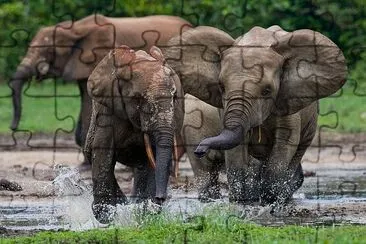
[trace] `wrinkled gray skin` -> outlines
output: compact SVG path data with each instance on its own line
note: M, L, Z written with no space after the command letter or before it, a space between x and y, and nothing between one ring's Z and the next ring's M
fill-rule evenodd
M256 26L235 41L227 34L215 28L209 27L198 27L183 33L183 37L175 37L169 43L170 47L163 51L170 65L180 76L184 91L216 107L223 108L223 128L218 135L203 139L195 151L196 156L202 157L212 149L226 150L225 160L229 186L229 200L235 202L252 202L259 197L262 204L285 203L301 185L303 180L301 165L301 159L314 135L316 124L316 100L329 96L341 88L345 82L347 70L344 57L340 49L324 35L310 30L300 30L289 33L276 26L265 29ZM248 168L253 167L250 165L249 154L265 163L259 173L261 180L259 193L248 180Z
M249 203L259 201L261 188L261 171L266 159L262 154L267 150L263 147L270 147L270 141L273 140L273 135L269 132L273 130L273 121L268 120L268 123L261 125L260 143L259 138L258 127L252 129L247 137L248 146L239 146L233 150L210 150L204 157L200 158L195 155L194 150L203 138L213 137L221 132L223 127L222 122L223 110L210 105L189 94L185 94L185 115L182 128L182 134L184 141L187 155L190 161L196 179L198 184L198 198L202 201L208 201L221 198L220 189L218 179L220 171L225 167L225 159L228 163L238 161L238 157L246 153L248 158L248 166L245 173L245 188L247 197L246 202ZM308 130L310 143L316 128L317 107L309 106L309 108L301 113L301 119L313 127ZM303 173L300 164L292 179L291 185L294 191L301 186L303 179ZM302 152L304 152L309 143L304 143ZM310 119L308 122L308 115Z
M126 203L126 198L120 189L114 175L114 169L116 161L135 168L134 190L137 198L150 198L160 204L167 198L167 186L172 163L173 135L179 133L182 125L184 112L184 102L176 97L182 97L183 92L178 77L172 69L164 65L164 56L157 47L152 47L149 55L143 51L135 52L125 46L109 53L98 65L88 79L88 91L93 101L93 108L90 126L87 136L85 150L86 155L92 163L93 196L94 194L93 211L96 219L103 223L109 222L112 218L110 205L114 206L118 203ZM149 166L145 150L143 137L144 133L148 134L152 144L156 147L155 157L156 161L156 170Z
M99 62L110 50L121 45L126 45L135 49L141 49L147 51L154 45L160 46L166 44L169 39L180 33L184 27L191 26L188 22L178 17L168 16L150 16L139 18L112 18L99 15L91 15L73 23L69 21L62 22L54 26L45 27L40 29L32 41L25 56L17 68L10 81L10 86L12 89L12 94L14 113L10 128L15 131L18 128L21 117L21 108L22 88L25 82L35 76L37 79L42 80L46 78L59 77L66 81L77 81L79 87L81 99L81 108L78 120L76 125L75 136L76 142L79 146L83 147L87 131L89 127L91 108L91 100L87 93L86 82L88 77Z
M197 146L203 138L211 137L219 134L222 129L222 124L220 118L220 109L210 105L187 93L184 98L185 106L185 112L181 134L183 136L184 146L192 168L198 188L198 198L202 201L208 201L211 199L217 199L221 197L220 188L218 184L219 172L224 169L225 163L225 152L221 150L210 150L204 157L200 158L195 156L194 151Z

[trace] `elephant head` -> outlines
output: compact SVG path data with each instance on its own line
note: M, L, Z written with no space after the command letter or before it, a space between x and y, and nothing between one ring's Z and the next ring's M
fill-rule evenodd
M135 129L144 133L144 138L146 151L151 164L156 165L155 170L156 187L155 200L160 203L165 200L167 196L167 187L172 158L174 139L174 135L179 132L183 122L184 108L183 93L179 78L173 70L165 64L165 59L160 49L154 46L150 49L149 54L141 50L135 52L127 46L122 46L112 51L99 63L90 76L87 83L88 92L94 102L99 103L109 108L113 115L124 121L128 121ZM153 158L151 144L155 144L156 152L156 159Z
M66 81L72 80L87 79L87 78L95 66L104 56L107 50L114 48L114 26L108 22L104 16L100 15L92 15L75 22L69 21L62 22L54 26L45 27L40 30L33 39L25 56L17 68L10 81L10 86L12 89L12 94L14 113L13 119L11 123L11 130L17 130L21 115L21 104L22 88L25 82L34 76L38 79L42 79L52 77L61 77Z
M202 156L210 149L230 149L243 142L243 137L250 129L259 125L271 115L285 116L295 113L317 100L329 96L341 88L345 82L347 70L344 57L341 50L330 40L322 34L306 29L287 33L277 26L273 26L267 29L255 27L235 41L225 33L212 27L199 27L183 33L181 37L174 38L171 43L177 46L167 51L167 55L175 70L180 73L184 91L190 93L191 84L185 77L189 77L200 85L199 94L193 94L215 106L224 106L224 128L218 136L207 138L201 141L195 152L197 156ZM221 90L213 94L213 90ZM219 98L211 97L216 94Z

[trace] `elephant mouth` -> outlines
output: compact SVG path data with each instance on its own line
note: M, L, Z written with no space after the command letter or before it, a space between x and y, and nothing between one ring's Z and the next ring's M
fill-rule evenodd
M156 168L156 162L152 148L150 138L148 134L146 133L144 133L144 144L146 153L148 158L149 166L155 170ZM171 173L170 175L175 178L179 177L178 176L179 166L179 157L177 141L176 135L174 135L173 144L173 153L172 157L173 159L173 163Z

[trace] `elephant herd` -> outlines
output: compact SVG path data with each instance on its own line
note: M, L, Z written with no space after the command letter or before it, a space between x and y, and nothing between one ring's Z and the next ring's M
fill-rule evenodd
M85 163L92 163L92 173L94 201L92 206L95 217L102 223L111 221L111 205L126 203L127 199L121 190L114 175L114 166L117 161L134 168L134 180L133 195L140 199L149 198L160 205L166 200L170 173L175 175L180 154L177 148L181 138L196 177L199 181L199 198L204 201L221 198L218 180L219 170L226 169L230 201L245 204L256 202L263 204L285 204L303 183L301 160L315 134L317 123L317 101L334 93L342 87L345 82L347 73L346 62L341 50L331 40L319 33L308 29L286 32L277 25L268 28L254 27L236 39L219 29L207 26L192 27L190 23L178 17L166 16L152 16L137 18L111 18L100 15L93 15L75 22L63 22L54 26L42 28L33 39L27 53L9 82L13 92L14 117L10 127L15 131L18 127L21 115L22 85L33 76L38 78L61 77L65 80L77 80L80 90L82 105L75 135L77 144L84 149Z

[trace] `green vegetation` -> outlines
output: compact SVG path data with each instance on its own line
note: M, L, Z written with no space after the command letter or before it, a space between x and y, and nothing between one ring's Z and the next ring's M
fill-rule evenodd
M332 96L320 100L319 107L320 108L318 120L318 126L322 128L322 130L327 131L347 132L351 133L366 132L366 89L359 87L355 87L355 81L349 80L343 89Z
M41 27L55 24L65 20L78 19L97 12L109 16L123 17L161 14L178 15L188 20L195 25L208 25L220 28L235 37L244 33L256 25L266 27L276 24L289 31L304 28L309 28L325 34L341 47L347 59L349 70L349 84L344 90L342 96L322 99L320 103L320 110L319 125L331 127L326 129L344 132L356 132L365 131L366 126L365 96L356 96L354 92L366 95L366 50L364 44L366 37L366 6L364 0L335 1L323 0L281 0L277 1L263 0L234 1L218 0L191 1L187 0L161 0L147 1L143 0L125 1L113 1L107 0L97 1L75 0L34 0L30 1L8 0L0 0L0 34L0 133L8 133L12 114L11 98L3 97L11 94L6 84L25 54L31 39ZM35 131L53 132L58 128L72 131L74 122L72 118L76 119L79 111L79 98L73 97L64 97L60 98L44 97L40 98L23 96L23 112L20 129ZM50 95L60 93L77 95L78 91L75 85L66 85L58 84L56 93L52 84L33 84L25 94L46 94Z
M266 0L206 0L200 1L184 0L156 0L152 1L140 0L113 1L107 0L94 1L80 0L34 0L30 1L8 0L0 0L0 63L0 80L7 81L24 55L31 40L40 27L52 25L65 20L79 19L96 12L109 16L122 17L164 14L181 16L195 25L207 25L217 27L236 37L244 33L256 25L267 27L276 24L289 31L305 28L316 30L328 36L341 47L352 70L356 67L365 67L365 61L366 51L364 47L366 36L366 9L364 0L333 1L325 0L280 0L276 1ZM366 82L365 72L358 72L359 82Z
M120 228L112 227L105 229L97 229L81 232L63 231L65 232L42 232L30 237L22 237L3 239L1 243L5 244L8 243L366 243L365 235L366 231L366 226L322 226L318 227L312 226L297 226L267 227L249 223L237 218L223 218L216 216L212 216L205 218L196 217L184 223L172 220L167 221L158 216L147 218L142 226Z
M35 132L53 133L60 128L67 131L72 131L77 120L80 109L80 99L78 87L74 84L60 84L50 80L42 83L31 82L29 86L25 85L24 90L25 95L22 101L23 109L23 113L20 125L19 130L25 130ZM10 98L11 91L7 84L0 84L0 109L1 107L0 133L11 133L9 127L13 114L11 96Z
M29 87L25 86L24 90L25 94L22 101L23 107L23 113L19 129L35 132L54 133L56 129L62 128L63 130L70 131L74 129L74 124L77 120L80 109L80 100L78 87L74 84L62 84L50 80L40 83L34 81L30 83ZM320 112L318 121L318 125L328 131L347 132L355 133L359 132L366 131L366 109L364 105L366 102L366 96L361 95L366 94L365 89L355 88L353 81L348 81L348 85L341 91L331 97L321 99L319 104ZM0 130L0 134L12 133L9 127L12 117L12 104L10 94L10 88L5 84L0 84L0 105L1 111Z

